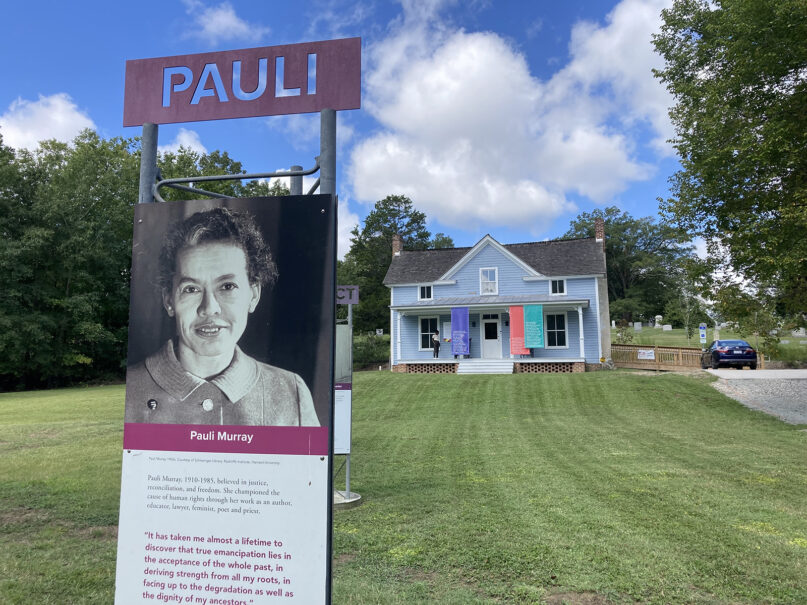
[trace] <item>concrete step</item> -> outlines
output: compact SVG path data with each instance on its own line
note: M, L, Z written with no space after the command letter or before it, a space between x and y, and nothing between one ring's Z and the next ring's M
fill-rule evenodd
M512 374L514 369L514 362L511 360L468 360L458 362L457 374Z

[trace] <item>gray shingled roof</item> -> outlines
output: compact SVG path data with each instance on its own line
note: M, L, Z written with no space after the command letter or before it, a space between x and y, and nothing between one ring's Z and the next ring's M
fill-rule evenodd
M602 245L593 238L586 238L502 245L504 248L538 272L549 277L556 276L591 275L605 273L605 257ZM417 251L403 251L400 255L393 258L383 283L389 285L432 282L437 280L464 257L472 247Z

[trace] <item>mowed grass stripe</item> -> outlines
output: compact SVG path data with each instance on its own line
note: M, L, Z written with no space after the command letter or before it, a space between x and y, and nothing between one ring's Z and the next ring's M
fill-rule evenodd
M805 493L803 434L784 424L740 407L698 380L677 376L634 375L622 372L579 376L511 376L505 377L393 376L390 392L365 401L358 389L354 431L377 415L387 417L388 409L408 409L406 435L418 434L415 444L398 442L385 451L383 447L354 455L354 487L360 491L365 463L370 481L385 468L410 465L405 483L411 491L413 471L429 471L411 493L394 493L410 502L397 508L412 511L412 516L400 519L398 540L407 545L388 548L388 559L429 570L441 569L456 581L480 582L491 596L514 598L514 585L534 595L552 589L553 584L650 601L666 602L708 595L708 599L788 599L800 593L805 552L799 546L806 524L804 510L793 506ZM763 547L780 551L774 564L756 550ZM380 445L400 431L394 423L376 444ZM766 518L778 535L755 531ZM801 562L778 569L778 565L793 555ZM384 560L384 552L371 550L363 555ZM365 378L371 384L389 377L370 375ZM434 391L431 407L423 388ZM442 455L445 465L434 464Z
M734 403L699 378L611 371L581 375L409 376L378 372L357 374L354 388L352 488L363 495L363 506L334 514L334 604L448 603L540 603L556 592L572 603L595 594L611 602L676 603L807 603L807 454L807 433ZM110 603L113 589L115 537L120 475L123 390L121 386L0 395L0 603Z

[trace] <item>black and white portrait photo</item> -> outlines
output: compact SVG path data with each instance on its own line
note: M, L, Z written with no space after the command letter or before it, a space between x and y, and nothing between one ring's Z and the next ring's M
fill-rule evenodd
M131 423L280 426L321 426L329 422L334 314L335 245L336 209L330 196L287 196L283 197L189 201L137 205L135 215L125 421Z

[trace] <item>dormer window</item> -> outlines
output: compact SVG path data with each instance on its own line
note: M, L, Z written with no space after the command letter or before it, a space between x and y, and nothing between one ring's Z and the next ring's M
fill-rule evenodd
M419 285L418 298L419 301L428 300L432 300L433 298L432 285Z
M561 279L562 280L551 280L550 291L552 295L566 295L566 285L565 280Z
M498 295L498 268L480 268L480 295Z

